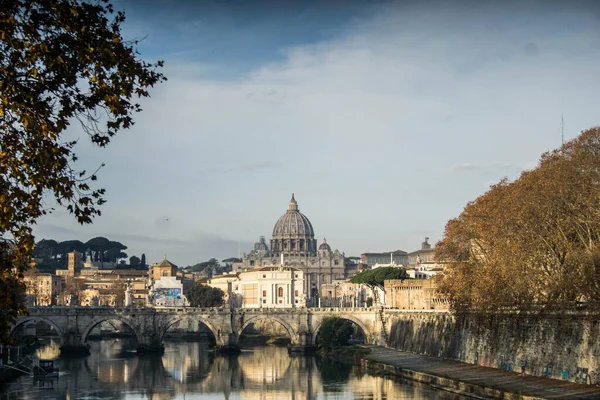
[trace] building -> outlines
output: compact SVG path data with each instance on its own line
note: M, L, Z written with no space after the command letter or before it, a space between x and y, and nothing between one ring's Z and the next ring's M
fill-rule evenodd
M63 290L63 280L61 277L48 273L33 273L24 275L25 293L27 297L27 302L33 306L48 306L57 304L60 295Z
M83 267L83 264L82 253L75 251L68 253L68 264L67 268L69 272L69 276L74 276L80 272Z
M220 289L224 294L224 302L230 304L234 307L241 307L242 304L240 300L240 296L237 295L237 291L236 284L239 284L239 273L225 273L225 274L214 276L207 280L206 285Z
M426 236L424 243L423 241L421 245L421 249L415 251L408 254L408 266L412 268L421 265L427 264L431 264L435 263L435 248L432 248L428 241L430 239Z
M163 306L176 307L189 306L189 303L184 294L184 286L183 281L174 276L164 276L159 279L154 281L149 293L147 304L157 306Z
M441 310L445 310L449 308L449 304L448 299L439 292L435 280L429 279L408 279L406 280L388 280L384 281L384 285L386 294L386 307L410 310L428 310L432 309Z
M372 290L365 285L361 284L354 284L347 280L342 281L335 281L329 284L325 284L321 286L321 294L318 306L321 307L366 307L368 297L373 297Z
M173 277L177 276L177 266L170 262L165 258L160 262L154 264L150 266L148 271L149 275L153 281L157 281L163 277Z
M408 264L408 256L407 252L400 250L385 252L375 253L365 253L361 254L361 263L371 266L378 264L391 265L389 264L398 265L404 265L404 266Z
M300 269L282 265L272 265L268 266L257 267L237 273L226 274L214 277L207 282L209 286L218 288L224 291L226 300L232 307L251 308L297 308L306 307L305 278L304 272Z
M444 264L440 263L435 260L435 248L432 248L428 241L429 237L426 237L424 242L421 245L421 249L408 254L408 265L409 269L408 271L410 278L423 279L429 279L444 269Z
M241 271L265 266L278 265L288 266L304 272L304 290L309 299L318 297L320 285L346 278L344 254L337 250L333 251L325 239L318 247L312 223L300 210L293 194L286 211L275 224L269 246L263 236L255 245L254 249L242 259ZM240 266L235 264L235 269L239 272Z
M68 255L67 269L61 270L56 270L55 273L57 276L66 277L73 277L78 275L84 266L83 257L82 253L75 251L71 251Z

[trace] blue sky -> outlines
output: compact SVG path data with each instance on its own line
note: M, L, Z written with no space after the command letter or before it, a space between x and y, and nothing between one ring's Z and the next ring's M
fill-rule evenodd
M98 181L108 192L103 214L92 226L80 227L61 210L43 218L35 229L38 238L86 240L99 234L129 245L129 254L146 253L149 262L165 256L181 266L215 257L220 259L248 251L261 234L269 238L277 218L284 212L292 192L315 228L316 235L348 255L395 249L415 250L425 236L439 241L447 220L459 214L463 207L503 177L516 178L523 169L534 167L541 154L561 144L560 113L565 115L565 136L569 140L585 129L599 124L598 105L600 58L600 3L592 1L418 2L382 1L219 1L193 2L156 0L147 2L123 1L116 3L129 16L123 29L128 38L144 38L139 49L145 59L164 59L169 80L153 90L134 128L117 136L107 149L96 149L83 139L78 146L81 167L89 168L105 162ZM83 134L75 129L68 133L76 138Z

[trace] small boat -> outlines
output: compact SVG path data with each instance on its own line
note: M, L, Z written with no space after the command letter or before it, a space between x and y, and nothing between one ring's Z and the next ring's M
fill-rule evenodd
M36 364L33 368L33 374L34 378L50 378L59 376L59 368L55 364L55 360L45 360L39 359Z

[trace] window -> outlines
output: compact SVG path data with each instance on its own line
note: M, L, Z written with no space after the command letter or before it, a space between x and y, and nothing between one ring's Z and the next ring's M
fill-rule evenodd
M283 289L281 286L278 290L278 293L279 297L283 297Z
M262 277L265 278L267 277L266 274L263 274Z
M162 274L162 276L166 276L164 277L168 276L168 271L163 271Z
M295 296L299 296L299 291L297 290L295 290Z
M267 290L263 290L262 292L262 296L265 297L267 296L266 291Z
M266 304L266 300L264 298L262 301L263 304Z
M339 265L339 260L335 260L334 263L335 265Z
M250 266L254 266L255 264L254 260L251 260L250 262Z

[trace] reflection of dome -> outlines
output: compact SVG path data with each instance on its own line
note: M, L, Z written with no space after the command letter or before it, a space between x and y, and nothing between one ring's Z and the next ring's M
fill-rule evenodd
M273 238L294 235L301 235L310 237L314 237L314 231L311 223L306 216L299 212L298 206L293 194L292 198L288 206L288 211L279 218L274 227L273 234Z
M331 248L330 247L327 243L325 238L324 237L323 242L319 247L319 250L322 251L326 251L331 252Z
M316 255L316 249L317 245L314 236L314 231L311 223L307 217L299 211L297 203L293 194L289 203L287 212L280 217L276 223L273 230L273 238L271 241L271 254L277 256L282 253L286 254L303 255Z

